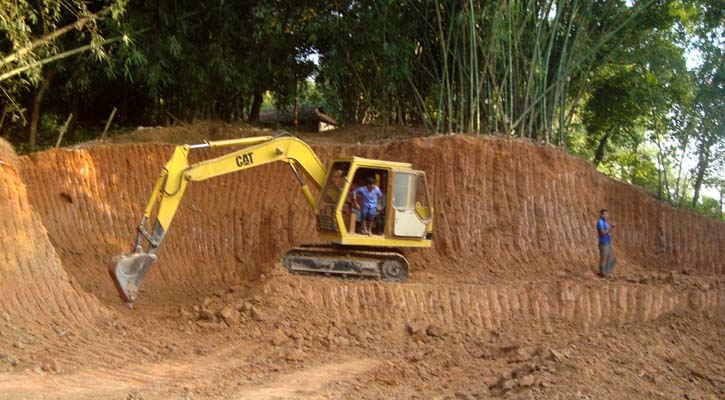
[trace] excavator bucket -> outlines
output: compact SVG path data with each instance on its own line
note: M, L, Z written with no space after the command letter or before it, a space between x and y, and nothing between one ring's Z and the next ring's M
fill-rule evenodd
M146 273L152 264L157 260L156 254L138 253L116 257L108 269L120 296L130 308L134 300L138 295L141 283Z

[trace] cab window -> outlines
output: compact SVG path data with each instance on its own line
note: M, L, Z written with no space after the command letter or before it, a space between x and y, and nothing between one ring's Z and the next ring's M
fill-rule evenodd
M416 177L414 174L401 172L397 172L395 176L393 207L397 209L412 209L414 204L414 197L416 192L415 188L416 184Z
M425 175L422 173L397 172L395 177L393 206L399 210L415 210L418 216L423 220L430 218L430 211L425 182Z
M430 218L431 214L427 195L425 174L420 173L416 175L417 183L415 193L415 204L416 212L421 219L425 220Z

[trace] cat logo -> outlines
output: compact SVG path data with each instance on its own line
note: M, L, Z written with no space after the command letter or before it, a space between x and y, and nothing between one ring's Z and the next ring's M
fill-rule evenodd
M253 164L253 153L252 152L248 153L247 153L240 155L239 154L236 158L236 163L238 167L248 166L249 165Z

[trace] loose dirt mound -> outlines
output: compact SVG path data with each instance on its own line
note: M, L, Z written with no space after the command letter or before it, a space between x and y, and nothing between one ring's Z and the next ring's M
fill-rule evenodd
M131 250L136 226L155 180L174 147L166 144L113 144L38 153L16 158L8 147L0 148L0 202L3 206L2 234L19 240L1 242L0 310L11 320L26 315L30 333L51 327L55 319L94 326L92 333L80 334L70 349L58 356L62 363L78 366L78 359L87 354L92 369L56 382L69 390L63 397L134 397L131 388L157 386L155 382L187 380L152 393L159 398L178 397L201 385L201 397L255 397L289 378L309 376L324 370L330 379L296 389L330 394L333 377L364 373L363 385L339 386L354 398L403 398L421 391L426 399L441 388L436 379L450 379L450 389L476 387L479 393L505 394L533 387L576 395L581 363L568 355L584 354L596 361L612 349L551 351L545 347L530 349L523 342L567 347L578 334L613 328L620 341L632 339L616 332L617 327L642 326L642 332L678 336L677 323L657 328L657 322L669 316L703 312L688 349L714 351L709 363L724 351L718 336L707 334L722 323L725 224L667 207L637 188L603 177L584 161L555 150L511 140L457 136L395 140L379 144L315 144L314 149L325 162L348 155L410 162L427 173L436 216L433 249L407 251L413 269L409 282L400 285L288 275L278 264L282 252L295 245L316 240L313 216L286 165L269 165L191 185L160 251L160 258L147 277L135 312L123 310L105 269L112 257ZM595 220L604 206L617 224L614 241L619 261L614 281L600 281L593 274L597 262ZM34 388L47 395L53 389L31 376L20 380L0 377L0 391L21 396ZM198 142L194 127L135 132L149 142L161 135L164 140ZM201 129L215 139L231 137L237 128L212 126ZM712 385L698 389L707 393L718 387L717 365L696 372L709 378ZM225 151L208 150L191 153L198 161L220 155ZM553 382L554 370L565 363L567 376L558 384ZM631 381L617 393L636 393L642 382ZM306 373L289 371L306 364L322 365ZM688 381L684 374L672 380L668 390ZM246 380L243 388L236 387L228 376ZM35 342L53 349L53 341L40 338ZM100 388L86 385L89 379L103 382ZM195 364L216 365L200 373ZM109 371L124 368L122 380ZM147 362L136 372L136 358ZM667 358L688 357L687 350ZM285 393L298 396L289 383ZM359 129L350 131L356 138L364 136ZM519 364L526 372L508 371ZM13 345L1 338L5 350ZM244 345L220 346L243 341Z

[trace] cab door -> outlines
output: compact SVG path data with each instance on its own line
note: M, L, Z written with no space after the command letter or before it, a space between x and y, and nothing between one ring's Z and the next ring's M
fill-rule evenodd
M394 176L392 210L393 208L394 220L393 234L396 236L407 237L424 238L429 224L431 221L431 215L424 173L419 171L396 171Z

